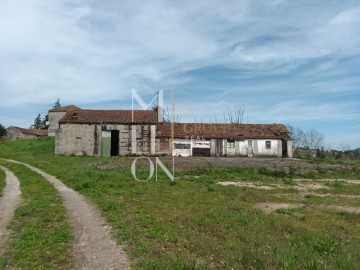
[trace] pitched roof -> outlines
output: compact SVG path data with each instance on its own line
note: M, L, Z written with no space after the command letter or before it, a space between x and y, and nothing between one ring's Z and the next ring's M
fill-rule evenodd
M74 105L67 105L69 106L60 107L49 110L49 112L66 112L76 110L80 110L82 109Z
M289 132L285 125L281 124L226 124L194 123L174 123L174 137L179 138L184 138L192 136L196 137L199 136L205 139L219 139L223 138L240 140L251 139L290 139ZM157 125L157 137L171 137L171 127L170 123L166 123Z
M154 110L99 110L78 110L74 111L67 112L65 116L58 123L67 123L96 124L133 124L131 123L156 124L157 122L157 112ZM134 115L134 121L131 120Z
M10 129L12 128L17 130L24 134L26 134L38 136L47 136L48 134L48 130L44 129L46 130L38 129L28 129L12 126L8 128Z

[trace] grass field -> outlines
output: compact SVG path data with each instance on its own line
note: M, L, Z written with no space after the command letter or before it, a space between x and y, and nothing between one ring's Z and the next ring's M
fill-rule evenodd
M54 144L53 139L20 141L0 144L0 157L12 158L30 163L61 179L65 184L81 193L97 205L114 229L118 243L125 244L133 269L359 269L360 262L360 214L346 209L360 209L360 185L336 179L360 179L360 167L358 162L327 170L321 166L300 176L296 172L270 171L262 168L250 169L199 164L193 166L183 165L181 159L175 161L175 182L170 182L164 173L160 172L158 182L153 179L146 182L135 181L131 174L130 167L134 158L103 158L54 156L53 151ZM218 181L250 182L256 185L268 187L266 189L217 185ZM267 214L256 205L265 203L270 204L278 204L301 205L296 208L282 207ZM307 188L309 181L295 180L299 178L312 178L311 184L319 185L317 189ZM141 170L138 175L146 178L146 170ZM335 181L323 181L319 178L331 178ZM169 159L162 159L166 165L169 165ZM333 206L345 207L339 210ZM12 243L20 241L15 238Z
M2 196L2 192L4 188L6 183L5 180L5 174L1 169L0 172L0 196Z
M46 182L38 175L21 165L17 165L6 162L0 160L0 165L5 166L15 173L20 180L23 204L16 210L15 215L10 225L11 234L10 240L5 247L5 252L0 259L0 268L11 269L70 269L72 264L71 247L72 236L65 209L60 199L52 185Z

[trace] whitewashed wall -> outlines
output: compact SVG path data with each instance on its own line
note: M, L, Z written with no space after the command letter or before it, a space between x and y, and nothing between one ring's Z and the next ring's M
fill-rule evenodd
M256 155L265 156L277 156L278 154L278 147L281 146L281 141L277 140L271 140L265 139L267 140L257 140L253 142L256 143L257 143L257 153L253 153ZM271 149L266 149L266 141L270 141L271 143Z
M181 156L186 157L191 156L191 144L190 140L184 139L174 139L173 144L173 156ZM177 144L184 144L189 145L189 148L187 149L179 149L175 148L176 143Z
M239 141L239 152L241 156L247 156L248 150L248 144L247 140L243 141Z
M188 156L192 156L192 148L210 148L210 141L208 140L200 140L182 139L174 139L173 144L173 156L182 156L186 157ZM190 148L188 149L176 149L175 146L177 144L186 144L190 146Z

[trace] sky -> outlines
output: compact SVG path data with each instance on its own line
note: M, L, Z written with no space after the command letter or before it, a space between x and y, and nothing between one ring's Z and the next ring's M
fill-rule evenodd
M165 104L170 104L170 92L174 92L175 111L181 122L202 121L223 121L224 110L240 107L245 108L245 120L250 123L282 123L300 127L305 130L315 129L324 135L327 148L360 147L360 2L348 0L262 0L133 1L101 0L0 0L0 123L7 126L29 127L38 113L45 115L59 97L62 105L74 104L82 108L95 109L131 109L131 94L133 88L146 101L150 101L159 89L164 89Z

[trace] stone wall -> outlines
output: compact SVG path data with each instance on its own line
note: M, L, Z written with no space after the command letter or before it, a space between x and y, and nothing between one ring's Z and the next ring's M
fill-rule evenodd
M49 119L48 136L56 136L56 133L59 128L59 122L61 118L65 116L66 112L49 112L48 115Z
M8 129L7 127L7 134L5 139L8 140L28 139L32 138L36 138L36 135L29 134L25 134L21 132L15 128L13 128L9 127Z
M99 124L61 124L56 133L56 142L55 153L65 155L77 155L98 156L102 156L102 147L110 147L111 139L111 131L115 130L119 130L119 156L132 155L171 154L172 145L170 140L164 138L160 139L156 139L156 125L134 125L112 124L101 125ZM235 140L235 148L227 148L227 139L217 140L212 138L209 142L211 156L249 156L248 147L248 140L241 141ZM282 157L283 153L283 140L255 139L252 142L252 152L253 156ZM288 156L292 158L292 145L291 141L285 141L284 146ZM266 141L270 141L271 145L270 149L266 149ZM223 147L216 146L219 142ZM221 153L217 153L219 149L222 149ZM102 145L102 139L104 142L107 145ZM191 141L186 139L184 141Z
M55 153L62 155L85 155L90 156L99 155L99 147L97 138L98 136L99 129L98 125L80 124L61 124L60 129L56 133Z
M55 153L63 155L76 155L101 156L102 150L102 135L107 133L106 137L113 130L119 130L119 155L123 156L132 154L141 155L149 155L157 150L155 137L156 129L156 125L132 125L110 124L103 125L97 124L61 124L56 133L56 140ZM136 136L132 136L133 132Z

